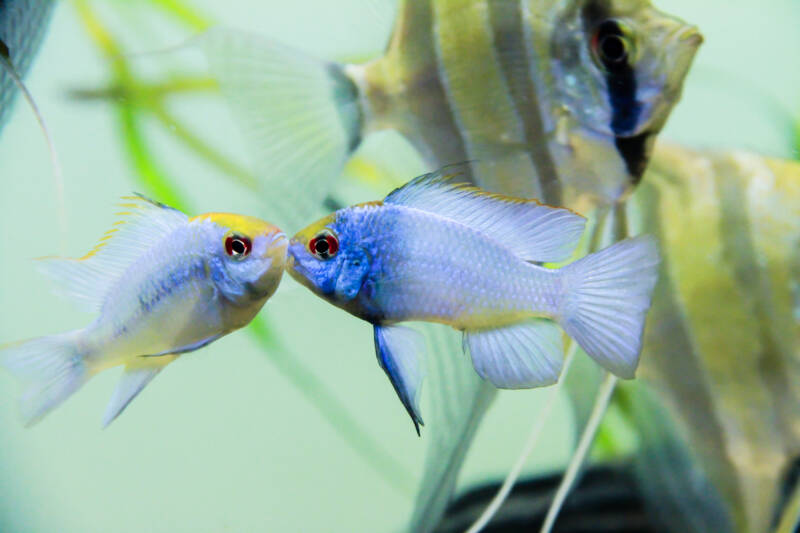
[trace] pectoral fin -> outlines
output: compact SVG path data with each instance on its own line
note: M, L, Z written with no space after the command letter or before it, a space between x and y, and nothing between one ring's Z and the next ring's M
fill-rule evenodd
M164 367L170 362L174 360L177 356L168 356L158 360L161 363L156 365L152 364L145 365L133 364L126 365L125 371L117 387L114 392L103 417L102 424L103 428L107 427L129 404Z
M469 350L475 369L481 377L490 381L498 388L511 389L531 388L548 385L556 382L563 366L563 352L562 333L554 322L543 319L537 319L496 329L472 331L464 331L464 344Z
M400 399L412 420L418 435L420 434L419 426L424 424L419 412L418 399L424 372L420 366L418 354L423 352L424 344L420 334L410 328L399 326L383 326L375 325L374 334L376 352L380 366L386 373Z

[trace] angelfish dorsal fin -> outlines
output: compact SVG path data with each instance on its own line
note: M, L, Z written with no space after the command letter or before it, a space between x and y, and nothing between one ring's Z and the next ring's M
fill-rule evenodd
M511 250L525 261L560 262L568 259L576 247L584 230L586 219L570 210L544 205L535 200L525 200L491 193L459 181L458 172L452 172L452 167L445 167L439 171L420 176L389 194L383 203L406 206L430 212L458 222L480 231Z
M60 292L92 309L99 308L110 287L123 274L130 264L148 250L153 244L178 228L188 224L188 217L179 211L141 196L124 197L121 206L126 210L118 213L121 217L90 252L78 259L64 258L43 258L39 260L39 269L59 285Z

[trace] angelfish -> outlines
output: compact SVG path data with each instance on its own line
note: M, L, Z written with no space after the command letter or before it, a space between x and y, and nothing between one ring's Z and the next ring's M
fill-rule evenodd
M99 311L97 318L85 328L17 343L0 350L0 359L7 368L29 385L20 402L23 417L27 424L35 423L76 391L92 376L109 367L124 365L125 371L103 417L103 426L107 426L162 369L181 355L196 350L249 323L276 289L284 271L288 241L284 234L274 226L252 217L221 213L209 213L190 218L177 210L138 196L125 198L123 218L106 235L98 246L81 259L47 258L41 260L42 270L62 285L64 294Z
M531 388L555 383L563 364L562 329L601 365L622 378L633 378L638 361L645 318L657 275L659 257L655 243L648 235L629 239L560 268L547 268L534 263L567 261L584 231L585 219L571 211L486 192L458 181L457 175L440 172L420 176L380 201L344 208L298 232L290 241L288 266L291 276L327 301L374 325L374 339L378 360L419 432L422 421L417 401L423 372L418 357L422 350L419 333L398 323L409 321L437 322L463 331L463 345L479 375L501 389Z
M346 64L318 59L270 40L235 30L213 29L201 39L213 74L218 78L253 153L258 177L296 197L295 210L319 203L330 190L322 184L334 179L365 137L376 131L392 130L401 134L415 147L429 169L471 160L464 179L490 191L583 210L590 204L615 204L639 182L647 165L654 141L680 96L683 82L702 38L696 28L654 8L649 0L402 0L385 54L364 64Z

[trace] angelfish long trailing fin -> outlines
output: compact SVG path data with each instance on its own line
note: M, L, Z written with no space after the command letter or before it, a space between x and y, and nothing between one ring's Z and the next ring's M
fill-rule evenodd
M585 461L592 444L600 423L604 416L617 383L617 379L612 373L607 373L598 393L593 411L576 449L550 506L544 522L540 531L542 533L550 533L560 510L578 476L579 472Z
M591 413L574 452L568 464L567 468L549 508L541 529L539 533L549 533L552 529L559 512L571 489L575 483L582 468L595 437L599 426L604 417L618 380L616 376L610 372L605 372L605 376L598 390ZM592 240L589 250L591 252L596 249L607 239L612 241L620 241L629 235L627 213L624 206L618 205L606 212L601 210L596 226L593 230Z
M57 214L60 231L60 240L63 249L66 232L66 211L65 206L63 173L55 146L45 121L32 95L27 88L12 62L10 51L6 43L0 40L0 63L23 95L30 107L38 123L46 142L53 172L53 176L56 193Z
M428 420L426 436L429 440L424 469L411 520L406 530L412 533L428 533L434 530L440 520L453 493L458 475L479 423L496 394L496 388L479 377L462 351L459 333L436 324L426 324L424 328L429 345L427 361L427 379L426 388L429 394L431 414L426 416Z
M478 533L489 523L505 502L531 454L536 447L546 423L549 419L554 406L564 383L564 378L568 373L578 348L577 343L570 341L568 352L563 365L562 378L553 386L549 388L548 395L543 405L537 412L528 437L518 458L498 491L484 511L465 533Z

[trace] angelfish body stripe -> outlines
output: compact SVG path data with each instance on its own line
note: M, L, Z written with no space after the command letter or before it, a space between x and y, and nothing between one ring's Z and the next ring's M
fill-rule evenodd
M522 197L541 197L542 191L535 179L536 171L526 150L525 135L495 50L488 2L464 2L460 0L439 0L433 4L435 17L434 34L439 68L449 102L473 165L477 184L495 191Z
M440 75L433 39L433 9L429 0L406 0L401 2L395 27L386 54L366 66L365 73L367 106L374 129L395 129L411 143L431 168L437 168L451 164L467 161L469 157L449 105ZM465 179L473 182L470 170L465 167Z
M670 283L655 300L648 323L640 373L654 383L687 437L702 470L719 492L737 531L764 531L769 529L781 491L779 480L800 453L798 420L800 416L800 326L792 317L791 278L792 250L800 245L800 167L791 164L781 168L782 175L793 175L795 180L781 179L773 171L777 165L757 156L700 153L663 146L655 154L652 170L634 199L645 221L643 230L658 231L662 245L664 283ZM673 306L666 306L664 296L669 293Z
M555 163L549 149L543 114L534 79L538 70L531 66L539 64L533 53L534 49L525 40L534 37L524 28L531 23L521 1L489 2L490 16L496 56L502 68L505 80L518 117L522 122L527 151L536 170L536 179L542 194L541 199L552 205L562 205L562 189Z

